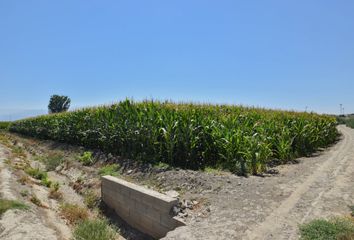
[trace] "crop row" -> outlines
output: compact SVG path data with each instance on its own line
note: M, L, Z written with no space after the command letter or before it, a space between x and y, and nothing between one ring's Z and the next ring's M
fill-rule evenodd
M306 113L276 111L225 105L183 104L150 101L136 102L126 100L114 105L83 109L65 113L46 115L14 122L10 127L11 131L35 137L54 140L83 146L96 149L141 161L153 163L163 162L175 166L193 169L201 169L205 167L216 167L226 169L241 174L256 174L264 171L270 162L283 162L296 157L307 155L334 142L337 137L336 120L328 116Z
M7 129L10 124L10 122L0 121L0 129Z

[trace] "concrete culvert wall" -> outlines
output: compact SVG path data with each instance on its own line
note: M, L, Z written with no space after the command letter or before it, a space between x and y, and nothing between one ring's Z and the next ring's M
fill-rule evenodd
M164 237L168 232L176 228L176 227L185 225L184 223L175 218L171 214L171 210L178 202L178 200L144 187L110 176L102 176L102 184L101 188L103 201L111 208L125 221L134 228L157 239Z

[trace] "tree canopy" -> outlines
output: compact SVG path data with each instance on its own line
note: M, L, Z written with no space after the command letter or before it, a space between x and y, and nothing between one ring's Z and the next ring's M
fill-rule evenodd
M49 102L48 109L49 113L55 113L64 112L68 110L70 106L71 100L68 96L52 95Z

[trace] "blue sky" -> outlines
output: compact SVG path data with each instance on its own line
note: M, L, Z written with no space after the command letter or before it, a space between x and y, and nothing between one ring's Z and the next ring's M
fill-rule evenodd
M58 1L36 0L1 0L0 8L0 117L18 112L45 111L51 94L62 94L71 96L73 108L108 103L131 97L137 100L148 98L164 100L230 103L304 111L306 107L316 112L339 113L339 103L344 103L345 112L354 112L354 2L350 0L337 1L321 0L290 0L210 1L204 0L152 1L122 1L64 0Z

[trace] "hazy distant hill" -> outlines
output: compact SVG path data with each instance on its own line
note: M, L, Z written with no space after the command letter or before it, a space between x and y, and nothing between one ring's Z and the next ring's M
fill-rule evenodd
M40 115L48 113L47 112L47 110L35 109L31 110L27 110L9 109L0 109L0 121L12 121L24 118L26 118Z

